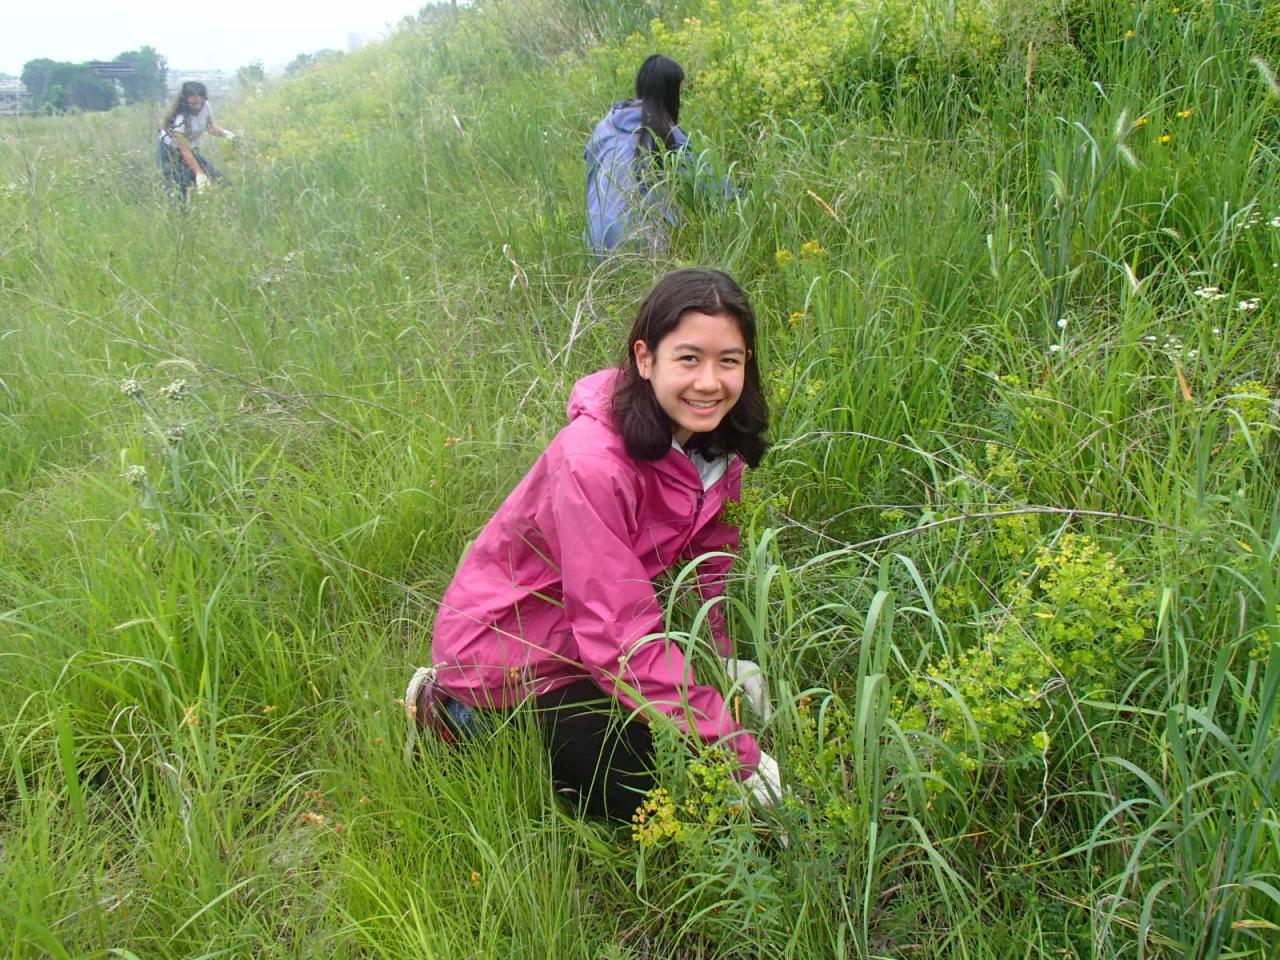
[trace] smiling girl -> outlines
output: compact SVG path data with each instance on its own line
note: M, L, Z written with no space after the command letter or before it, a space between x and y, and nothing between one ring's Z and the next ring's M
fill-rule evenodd
M660 713L704 743L720 744L736 753L741 777L760 800L778 795L778 767L735 720L718 690L697 680L681 646L667 637L653 580L678 563L712 552L699 566L699 587L704 600L720 596L739 532L720 520L725 502L738 499L743 465L757 466L766 449L767 410L755 356L755 317L745 294L728 275L711 269L686 269L662 277L639 308L620 367L589 375L574 386L568 408L568 422L478 536L443 597L433 633L433 667L418 669L405 695L418 728L454 742L484 726L487 715L531 700L557 785L593 814L628 819L653 781L651 721ZM761 714L767 709L756 664L735 660L719 604L708 614L718 652Z

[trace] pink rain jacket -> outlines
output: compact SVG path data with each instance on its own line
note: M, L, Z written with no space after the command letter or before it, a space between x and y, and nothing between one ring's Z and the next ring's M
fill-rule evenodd
M734 720L716 689L695 682L680 646L663 637L664 621L652 580L682 559L737 548L738 530L718 520L725 500L738 498L743 462L733 457L725 474L704 491L698 469L674 447L659 461L630 458L608 414L617 370L604 370L578 381L568 404L569 424L558 434L478 536L445 594L434 627L432 656L444 691L455 699L475 707L507 707L585 677L633 709L643 700L707 742L724 741L737 752L745 778L759 763L759 747ZM721 594L731 557L704 560L699 569L699 586L704 600ZM717 603L709 617L720 654L731 653L722 610Z

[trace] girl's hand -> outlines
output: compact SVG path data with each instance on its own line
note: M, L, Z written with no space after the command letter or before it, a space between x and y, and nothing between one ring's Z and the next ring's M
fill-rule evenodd
M754 712L762 722L767 722L772 714L763 674L758 664L752 661L725 657L723 660L726 673L732 685L740 689Z
M770 806L780 801L783 797L783 792L778 764L770 755L761 750L759 762L754 772L743 781L743 785L749 790L754 800L761 805Z
M209 179L204 173L197 173L195 179L195 188L197 193L203 192L209 186Z

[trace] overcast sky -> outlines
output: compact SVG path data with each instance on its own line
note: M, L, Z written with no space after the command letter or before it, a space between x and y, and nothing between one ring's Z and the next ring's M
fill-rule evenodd
M178 0L4 0L5 13L0 19L0 72L18 76L25 61L44 57L60 61L108 60L125 51L149 45L166 57L172 69L234 69L259 59L268 69L286 64L298 54L330 48L346 51L349 33L360 33L365 43L381 38L406 15L416 14L427 0L214 0L184 3Z

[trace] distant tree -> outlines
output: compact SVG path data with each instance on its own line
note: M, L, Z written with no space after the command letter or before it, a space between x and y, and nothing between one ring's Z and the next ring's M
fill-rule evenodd
M110 109L117 102L117 93L112 82L96 77L91 63L77 64L38 58L25 64L21 78L32 99L32 105L35 110L47 112L62 112L72 109L98 111Z
M34 108L40 109L48 99L50 88L53 84L52 77L53 72L60 64L46 57L29 61L24 65L20 79L26 87Z
M126 103L154 102L164 99L166 94L167 61L152 46L143 46L138 50L123 52L114 57L115 62L132 63L135 68L135 75L121 80Z
M344 55L341 51L331 48L327 48L311 53L298 54L285 68L285 76L292 76L311 69L319 65L341 59Z
M261 61L255 60L248 64L240 67L237 71L237 81L242 91L247 91L264 83L266 79L264 67Z
M420 8L416 16L406 16L402 22L407 25L411 24L415 21L424 24L450 17L456 16L458 7L457 0L437 0L426 4Z
M33 108L46 113L63 113L70 109L71 104L68 95L61 84L54 83L47 86L44 95L39 102L33 100Z
M290 77L302 72L308 71L314 67L317 61L317 57L313 54L307 53L301 53L287 64L284 71L285 77Z
M111 109L117 102L118 96L115 86L111 81L97 77L91 63L85 63L76 65L70 65L63 83L72 107L87 111L103 111Z

